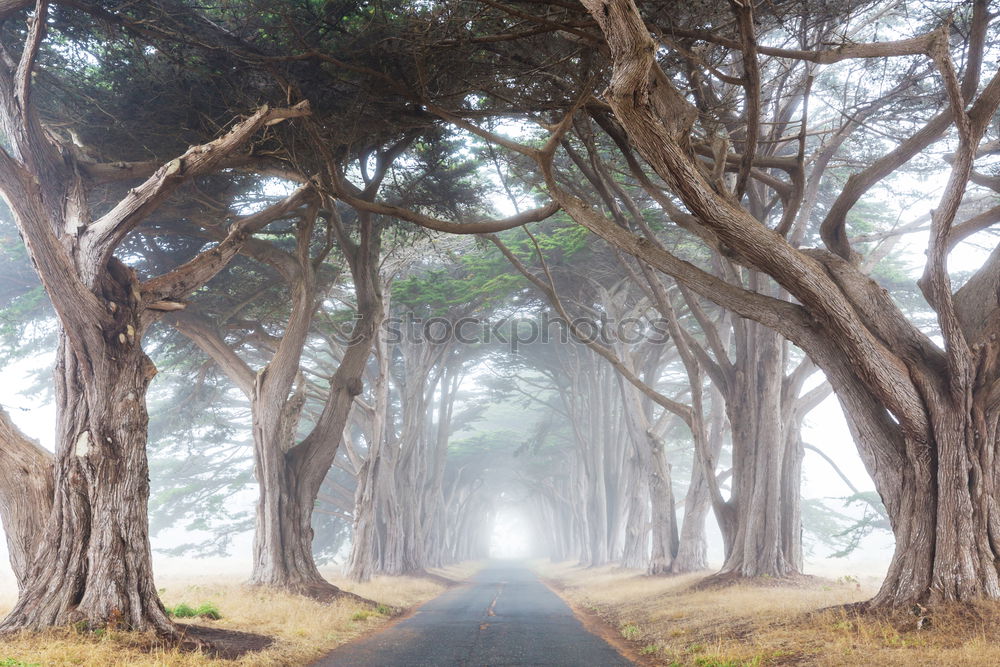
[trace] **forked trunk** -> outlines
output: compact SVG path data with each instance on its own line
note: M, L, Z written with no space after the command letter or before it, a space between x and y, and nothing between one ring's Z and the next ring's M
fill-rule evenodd
M57 404L59 412L54 505L39 549L16 604L1 626L2 630L36 629L82 622L91 627L115 627L173 635L176 629L160 603L153 580L148 535L147 504L149 489L146 443L147 415L144 396L155 369L133 335L107 335L106 348L82 358L71 347L66 337L62 335L55 371Z
M287 446L292 439L292 425L298 422L298 410L287 408L276 424L268 419L274 415L254 403L255 471L259 486L254 547L254 562L249 584L272 587L320 599L350 594L327 582L318 571L312 552L312 516L318 493L336 454L336 447L330 447L316 436L340 438L353 399L360 391L359 368L367 355L367 343L362 340L345 358L332 381L321 422L308 437L292 447Z
M279 447L265 446L256 448L255 468L259 486L259 493L253 554L255 558L249 584L278 588L311 597L322 598L337 595L341 590L326 581L319 572L312 554L313 529L311 523L316 494L308 480L303 478L293 459Z

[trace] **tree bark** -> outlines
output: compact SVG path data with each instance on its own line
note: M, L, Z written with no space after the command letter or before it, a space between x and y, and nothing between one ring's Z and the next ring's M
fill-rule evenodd
M627 488L626 501L628 514L625 529L625 535L622 559L622 567L630 569L644 569L648 567L649 507L649 492L646 472L643 468L642 460L636 452L631 458L629 481Z
M175 629L159 600L153 580L146 511L149 489L146 443L147 416L144 399L148 383L155 373L153 365L133 339L122 344L115 335L104 347L81 358L63 334L55 370L59 446L56 457L54 505L34 561L25 578L21 595L0 629L36 629L82 622L92 627L117 627L171 634ZM134 308L128 314L137 322L138 314Z

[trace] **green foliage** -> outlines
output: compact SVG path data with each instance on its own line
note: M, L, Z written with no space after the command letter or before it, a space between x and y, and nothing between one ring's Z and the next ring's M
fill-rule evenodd
M628 640L633 641L637 639L641 636L641 631L638 625L632 623L628 623L623 625L620 630L623 637Z
M200 618L212 620L220 620L222 616L216 605L210 602L205 602L195 608L185 603L181 603L173 607L166 607L166 611L170 616L178 618Z
M18 660L14 658L4 658L0 660L0 667L42 667L40 663L30 663Z

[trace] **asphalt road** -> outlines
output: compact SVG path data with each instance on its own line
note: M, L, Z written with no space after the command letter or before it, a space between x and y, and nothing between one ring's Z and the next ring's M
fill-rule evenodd
M313 667L399 667L467 665L472 666L527 665L609 667L632 664L601 638L588 632L564 602L539 581L530 570L518 563L494 562L474 576L471 582L450 590L423 605L411 616L382 631L340 647L318 662Z

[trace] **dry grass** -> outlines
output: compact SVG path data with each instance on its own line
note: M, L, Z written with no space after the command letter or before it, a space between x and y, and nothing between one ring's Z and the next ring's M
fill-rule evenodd
M345 601L323 604L302 597L243 587L239 577L193 577L159 579L161 597L166 605L213 603L223 615L219 621L192 619L199 625L272 636L275 641L269 648L234 661L214 659L202 653L181 652L176 649L150 648L150 637L133 633L80 634L70 629L6 638L0 642L0 667L71 665L102 667L175 667L304 665L320 657L338 645L375 629L388 621L388 617L357 603ZM332 583L370 599L395 607L408 608L435 597L445 590L445 584L432 579L413 577L379 577L366 584L356 584L330 572L325 572ZM478 568L478 564L468 563L433 572L456 581L465 579ZM9 595L5 595L1 601L10 603Z
M763 580L759 586L739 585L713 590L690 591L690 586L704 575L653 577L612 567L587 569L567 564L538 563L535 569L575 605L596 613L617 629L647 664L708 667L762 667L772 665L877 666L939 666L1000 664L1000 638L994 629L1000 626L1000 603L932 609L930 628L917 630L915 617L905 611L893 617L856 616L834 607L870 598L875 590L852 579L835 581L815 578L784 586Z

